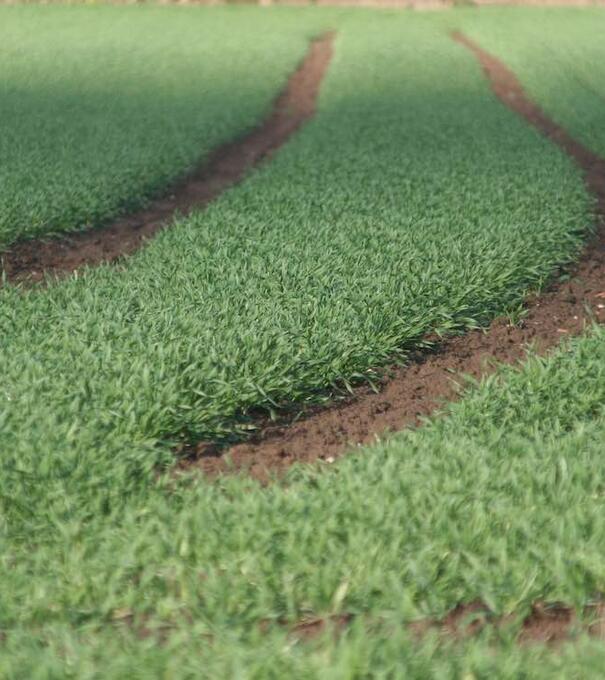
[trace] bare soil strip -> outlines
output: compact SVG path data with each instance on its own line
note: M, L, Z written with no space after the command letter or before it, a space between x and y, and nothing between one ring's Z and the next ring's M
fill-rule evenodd
M181 450L183 467L198 466L207 476L242 471L264 482L283 472L294 463L322 460L329 463L358 445L369 443L385 433L418 424L445 402L454 400L460 391L458 375L465 374L478 378L493 371L496 363L513 364L524 358L529 343L541 354L559 343L562 338L581 333L592 320L605 321L605 161L571 137L528 98L514 74L498 60L461 34L456 32L452 37L473 52L481 64L495 93L505 104L569 154L583 172L587 189L596 199L596 235L589 244L570 281L553 285L546 293L527 301L527 314L520 326L512 326L504 319L496 319L486 331L477 331L440 343L432 352L420 352L410 357L410 363L404 368L393 367L378 394L367 387L358 388L351 399L328 407L307 411L295 422L272 424L258 421L258 434L249 441L222 449L204 441Z
M605 640L605 605L601 602L591 603L584 608L582 620L573 608L561 602L535 602L531 607L529 614L523 618L516 634L516 641L520 644L540 643L556 646L574 639L583 633L597 640ZM413 637L419 640L431 635L436 635L445 641L460 641L473 637L490 628L494 631L505 632L507 628L513 628L519 619L515 613L496 617L482 601L476 601L471 603L458 605L441 619L428 618L407 624L406 628ZM303 620L290 629L292 637L305 641L319 636L329 631L337 636L345 632L355 618L353 614L341 614L328 617L320 617ZM367 619L368 628L380 626L381 622Z
M573 608L561 602L539 602L532 603L530 613L524 617L516 637L517 643L543 643L555 645L571 640L583 633L600 640L605 640L605 605L601 602L594 602L583 608L583 620L579 618ZM456 606L441 620L430 619L414 622L409 625L410 632L415 636L422 637L434 632L451 639L460 640L477 635L487 627L502 630L512 626L518 618L514 613L503 616L495 616L483 602L477 601L472 603Z
M174 186L164 198L152 201L145 209L120 219L104 228L88 230L55 238L30 240L17 243L0 255L1 268L9 281L40 281L48 275L65 275L81 267L112 261L134 252L159 231L176 214L185 215L191 211L205 206L224 191L241 180L248 171L285 143L292 134L313 115L319 88L332 56L333 34L328 33L312 41L304 60L290 78L284 90L275 101L271 112L264 122L245 137L220 147L213 152L203 165Z
M603 0L472 0L471 4L478 6L525 6L548 7L602 7L605 3Z
M574 608L562 602L552 602L536 601L531 605L529 613L523 617L514 612L504 615L496 615L482 601L478 600L470 603L457 605L442 618L427 618L402 624L414 640L420 641L432 635L444 643L455 642L459 643L485 632L506 636L514 633L516 643L521 645L545 644L552 648L577 639L582 634L600 641L605 641L605 602L595 600L584 607L581 618ZM373 618L365 614L342 613L323 616L308 616L293 624L282 618L274 619L263 619L258 622L259 633L267 634L273 626L287 630L293 641L307 642L329 633L336 638L344 635L355 621L361 620L369 634L392 634L394 625L379 617ZM166 644L174 624L167 623L159 627L149 628L145 616L137 622L131 609L126 608L114 611L112 623L133 628L141 639L154 639L157 644ZM212 635L208 634L207 641L212 642Z

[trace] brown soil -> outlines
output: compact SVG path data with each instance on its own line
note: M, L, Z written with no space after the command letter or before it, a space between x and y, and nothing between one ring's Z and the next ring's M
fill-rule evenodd
M273 6L323 6L356 7L376 9L401 9L426 10L449 9L463 3L457 3L453 0L254 0L253 4L264 7ZM488 4L530 6L534 5L543 6L601 6L605 5L605 0L468 0L468 5L483 5ZM223 5L233 0L158 0L161 4L174 5ZM0 0L0 4L12 4L18 0ZM242 4L250 4L248 0L237 0ZM119 0L120 4L132 0Z
M535 602L531 607L529 614L523 618L520 627L515 625L519 618L515 613L497 616L482 602L478 600L470 603L457 605L441 619L428 618L408 623L406 627L413 637L419 640L435 633L445 641L455 641L460 642L476 636L489 629L503 631L517 627L516 639L519 644L528 644L539 643L555 646L574 639L580 634L584 633L597 640L605 640L605 604L598 602L585 606L582 618L578 617L574 608L560 602ZM305 641L312 639L330 630L334 635L342 635L355 618L352 614L341 614L332 616L306 619L291 627L292 637ZM373 621L373 625L380 625L381 621Z
M453 6L453 0L315 0L315 4L323 6L353 7L375 9L409 9L425 11L449 9ZM314 3L304 0L300 4L307 5L311 5ZM279 4L286 4L283 1Z
M603 626L600 621L605 613L605 606L600 603L585 607L584 616L589 622L584 622L578 618L573 608L563 603L557 602L551 603L537 602L532 605L530 612L523 620L516 637L517 641L522 644L533 643L545 643L553 646L572 639L582 631L597 639L605 639ZM414 636L420 638L435 632L447 639L461 640L478 635L486 628L503 629L513 626L518 619L516 615L495 616L483 602L476 601L468 604L459 604L442 619L427 619L411 623L408 627Z
M574 608L564 603L537 601L532 604L529 612L522 620L519 614L514 612L504 615L496 615L480 599L472 602L458 604L442 618L430 617L405 623L404 626L413 639L420 641L430 636L435 636L446 644L453 641L459 643L484 633L514 635L516 642L521 645L542 644L555 648L584 634L596 640L605 641L605 602L598 600L584 606L580 618ZM293 624L284 619L263 619L258 622L258 631L265 636L275 626L286 629L293 640L307 643L327 633L336 639L344 635L355 621L360 621L369 634L389 634L393 628L383 618L345 612L322 616L308 616ZM138 616L129 608L114 610L111 619L116 626L124 626L134 630L140 639L151 639L162 646L169 641L171 633L177 627L176 622L164 622L159 625L152 625L146 616ZM205 634L207 640L210 644L213 639L212 634ZM186 621L191 625L193 621L185 614ZM0 644L5 640L0 630Z
M113 261L142 247L146 240L154 236L177 213L182 215L206 205L224 191L241 180L249 169L256 165L281 146L306 121L313 115L320 85L332 56L333 34L329 33L313 40L304 60L289 80L285 89L275 102L271 112L263 123L242 139L227 144L215 150L202 166L173 187L163 199L154 201L145 209L123 218L108 226L54 238L25 241L16 244L0 256L1 267L9 281L39 281L48 275L64 275L82 267Z
M487 6L491 5L506 6L527 6L550 7L589 7L594 6L601 7L605 4L603 0L472 0L472 4L479 6Z
M480 600L466 604L459 604L441 619L428 618L412 622L407 626L414 637L421 638L427 636L432 632L436 632L449 638L459 640L477 635L487 624L492 624L494 618L489 609Z
M296 624L292 629L293 636L302 640L308 640L323 634L327 631L331 631L336 636L342 633L352 622L355 617L351 614L343 614L327 617L316 617L303 620Z
M496 319L486 331L476 331L444 342L431 352L422 352L410 357L410 364L402 368L394 367L378 394L367 387L358 388L351 399L328 407L308 411L295 422L259 425L259 433L251 440L222 450L203 442L181 452L184 456L183 467L196 466L209 475L243 471L264 482L281 473L294 463L320 461L330 463L357 445L366 444L387 432L418 424L446 401L454 400L459 392L460 375L465 374L478 378L494 370L496 362L512 364L524 358L529 343L542 353L560 342L562 338L581 333L592 319L605 322L605 162L571 137L528 99L516 77L503 64L459 33L452 37L473 52L482 65L495 93L509 108L518 113L571 156L583 172L587 188L596 199L597 231L569 282L553 285L549 291L527 302L527 314L520 326L512 326L504 319Z

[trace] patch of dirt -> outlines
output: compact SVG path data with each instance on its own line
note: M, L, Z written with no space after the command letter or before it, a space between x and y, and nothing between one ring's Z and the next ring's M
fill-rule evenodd
M412 622L408 625L408 629L414 637L420 639L428 635L432 632L437 632L448 638L460 640L477 635L487 625L493 622L494 617L486 605L479 600L466 604L459 604L442 619L436 619L428 618Z
M134 252L158 232L175 213L185 215L206 205L224 191L241 180L248 171L285 143L290 136L314 114L316 100L322 80L332 57L333 33L328 33L312 41L305 59L290 78L285 89L275 101L271 112L264 122L245 137L216 149L200 167L173 187L164 198L152 201L145 209L120 219L108 226L57 237L19 242L0 255L0 264L8 280L34 282L43 280L48 275L64 276L82 267L111 261Z
M559 602L551 603L537 602L532 605L531 612L524 620L518 639L522 643L533 642L555 644L562 642L571 638L579 625L575 612L571 607Z
M491 5L506 6L527 6L550 7L580 7L605 6L604 0L472 0L471 4L478 6L487 6Z
M360 7L374 9L410 9L424 11L449 9L454 5L453 0L315 0L316 5L324 6L353 7ZM314 3L305 0L300 4L311 5Z
M514 632L516 642L521 645L544 644L556 648L585 634L596 640L605 641L605 602L598 600L584 606L580 618L574 608L562 602L537 601L531 605L530 611L521 621L519 615L513 612L505 615L495 615L481 599L468 603L459 603L442 618L430 617L405 623L404 626L414 640L420 641L432 635L445 642L461 642L479 635L484 631L498 633ZM390 633L393 626L380 617L345 612L320 616L309 615L292 624L284 618L263 619L258 622L258 631L263 635L267 635L273 627L286 629L291 639L297 642L309 642L328 633L335 639L344 636L355 620L360 620L369 635ZM177 621L152 622L146 615L137 615L129 608L113 610L110 621L114 626L129 628L141 639L149 639L160 645L168 644L171 634L179 627ZM193 618L189 612L180 612L188 626L193 625ZM208 643L212 643L213 635L208 633L203 636ZM0 630L0 644L6 641L6 634Z
M518 644L540 643L555 646L574 639L582 632L596 639L605 640L605 604L600 602L587 605L583 611L583 620L578 617L574 608L564 603L538 601L532 604L530 612L523 620L516 636ZM513 613L502 616L495 616L481 600L466 604L459 604L442 619L426 619L409 624L409 629L415 637L421 638L435 631L449 639L461 640L475 636L489 626L495 629L502 629L513 626L518 617Z
M596 617L602 617L605 609L602 604L586 606L584 613L591 623L584 623L577 616L573 608L561 602L546 602L538 601L532 604L530 612L523 620L516 637L518 644L538 643L556 645L574 639L579 633L584 632L596 638L605 639L603 632L594 621ZM409 628L413 635L419 639L433 632L437 632L445 638L459 641L476 636L489 626L495 629L502 629L513 626L518 618L514 613L502 616L495 616L481 600L467 604L459 604L442 619L426 619L410 623Z
M303 640L308 640L323 634L327 631L331 631L336 636L342 633L352 622L354 618L354 614L341 614L328 617L317 617L301 621L292 628L291 632L293 637Z
M478 635L485 630L491 629L495 631L509 629L517 625L516 641L521 645L532 644L545 644L555 647L565 642L573 640L583 633L595 639L605 640L605 604L601 602L591 604L584 607L582 619L578 617L573 607L560 602L546 602L538 601L532 604L530 611L518 627L519 617L514 613L497 616L480 599L473 602L458 604L441 619L428 617L405 625L414 639L421 640L432 634L436 634L445 641L453 641L460 642ZM290 628L291 636L302 641L307 641L331 630L335 636L343 634L355 618L353 614L343 614L304 620Z
M259 432L251 440L223 449L203 441L178 452L183 458L180 469L195 467L210 476L243 471L262 482L269 481L295 463L321 460L328 464L356 446L369 443L385 433L418 424L445 402L455 400L460 391L461 375L468 375L479 378L493 371L496 362L512 364L524 359L529 343L541 354L558 344L562 338L580 334L592 320L605 322L605 161L571 137L528 98L514 74L498 60L460 33L454 33L454 39L472 51L482 65L495 93L508 106L569 154L583 171L587 189L596 197L597 231L568 282L554 284L546 293L527 301L527 314L520 325L511 327L505 319L496 319L486 331L477 331L442 342L433 351L413 353L406 367L393 367L378 394L367 387L356 388L352 399L323 408L310 409L294 422L270 423L257 422Z

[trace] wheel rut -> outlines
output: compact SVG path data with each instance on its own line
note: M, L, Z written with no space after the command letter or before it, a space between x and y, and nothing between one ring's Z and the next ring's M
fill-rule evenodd
M181 458L179 469L197 467L209 476L238 472L246 473L264 483L281 474L293 463L323 461L328 464L359 445L370 443L386 433L419 424L445 402L456 399L460 392L461 374L479 378L494 371L497 363L513 364L525 358L529 343L541 354L556 345L564 338L581 333L591 321L605 321L605 161L575 140L530 100L515 75L500 61L458 31L451 36L475 55L499 99L567 153L581 169L587 190L596 198L596 229L569 281L552 285L545 293L526 301L526 315L519 325L511 325L504 319L496 319L487 330L470 332L463 336L436 343L431 350L411 354L405 367L392 367L377 392L366 386L357 388L349 399L325 407L297 411L297 415L274 423L257 419L257 433L250 440L228 447L220 447L211 442L201 442L183 447L177 453Z
M241 181L247 172L284 144L314 113L319 89L332 57L334 33L329 32L313 40L303 61L291 76L285 88L275 101L268 117L257 127L241 139L226 144L214 150L201 166L172 187L163 198L151 202L145 209L123 217L105 227L93 229L53 238L43 238L19 242L0 255L0 269L8 281L33 283L51 276L59 277L69 274L82 267L113 261L136 251L165 226L175 214L186 215L193 210L202 208L230 187Z
M521 646L540 644L555 648L576 640L583 635L600 642L605 641L605 604L599 600L591 602L579 611L565 602L552 602L536 601L531 604L529 612L524 615L517 611L502 615L495 615L484 602L477 600L467 604L459 604L440 618L427 618L410 622L403 625L412 638L418 641L431 636L441 643L461 642L489 632L495 637L507 633ZM330 633L335 637L343 635L357 617L370 629L394 632L393 627L380 620L371 620L368 616L345 613L323 617L308 617L291 627L284 621L272 622L288 629L291 637L296 640L306 641ZM263 622L263 628L268 629L271 623Z

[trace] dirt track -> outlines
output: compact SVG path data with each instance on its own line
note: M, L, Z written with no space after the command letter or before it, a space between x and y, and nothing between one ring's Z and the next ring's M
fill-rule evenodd
M583 620L579 618L573 608L561 602L534 602L530 611L522 620L516 639L520 645L543 643L554 647L574 639L581 633L601 641L605 639L605 625L604 621L605 605L601 602L593 602L583 609ZM485 604L478 600L470 603L457 605L441 619L429 618L408 623L406 627L412 637L419 640L430 635L435 635L445 641L455 641L459 642L478 635L490 626L493 630L504 630L515 625L519 618L515 613L502 616L495 616ZM290 629L292 637L303 640L308 640L330 631L337 635L343 633L356 617L346 613L330 617L305 619ZM368 621L373 627L380 626L381 621Z

